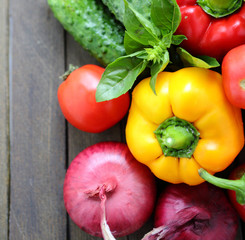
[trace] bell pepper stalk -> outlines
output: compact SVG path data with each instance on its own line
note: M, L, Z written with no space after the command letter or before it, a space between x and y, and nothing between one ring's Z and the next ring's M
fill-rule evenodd
M223 17L231 14L237 10L242 6L243 0L197 0L197 4L200 5L205 12L214 17L217 18Z
M159 126L154 132L159 143L165 156L182 157L186 157L190 158L192 155L197 145L199 138L200 133L197 130L192 124L187 121L180 119L176 117L166 119L163 123L162 122Z
M114 98L116 98L125 93L132 88L134 83L137 78L146 68L150 68L151 79L150 84L152 90L155 94L155 84L158 73L162 72L169 64L173 64L175 66L196 66L206 68L218 67L219 63L214 59L210 57L195 57L186 51L177 46L186 38L184 35L177 35L175 33L181 21L181 15L179 7L176 0L152 0L150 20L135 10L130 3L125 0L125 11L123 24L124 24L126 30L124 40L124 45L127 55L118 58L106 67L96 91L96 98L97 102L105 101Z
M225 179L214 176L209 173L205 170L201 168L201 169L198 170L200 176L206 181L216 186L221 188L226 189L232 190L236 192L236 199L239 204L245 204L245 174L244 172L240 179L232 180Z
M206 55L214 58L221 62L226 53L233 48L245 43L245 3L241 0L176 0L180 8L181 16L181 21L175 33L179 35L185 35L187 39L181 42L180 46L195 56Z
M241 114L241 109L234 106L229 102L224 93L221 74L212 70L194 67L188 67L172 72L164 71L158 74L156 85L156 94L154 94L149 85L150 77L142 80L134 87L132 94L132 98L126 126L126 142L131 152L138 161L148 166L156 177L162 180L172 183L185 183L189 185L196 185L205 181L198 175L198 169L203 168L212 174L223 170L229 166L244 146L243 124Z
M236 197L236 192L232 190L228 190L228 195L230 199L230 200L240 216L243 221L245 222L245 204L241 204L237 202ZM245 163L243 163L231 171L229 178L230 179L232 180L239 179L244 175L245 171ZM245 192L245 189L244 190Z

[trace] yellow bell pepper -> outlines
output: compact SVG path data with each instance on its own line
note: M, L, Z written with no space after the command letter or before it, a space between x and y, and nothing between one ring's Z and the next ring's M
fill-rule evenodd
M175 72L163 72L158 75L156 85L156 95L149 86L150 77L143 80L134 88L132 95L132 101L128 117L126 128L126 139L129 149L137 160L147 165L158 178L171 183L185 183L191 185L197 185L204 181L198 174L198 169L203 168L212 174L223 170L231 164L244 146L243 124L241 114L241 110L230 104L225 96L222 85L222 78L220 74L214 71L195 67L184 68Z

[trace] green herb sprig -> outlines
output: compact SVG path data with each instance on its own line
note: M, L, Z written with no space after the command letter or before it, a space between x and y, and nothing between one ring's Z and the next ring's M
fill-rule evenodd
M169 51L172 45L178 45L187 38L183 35L174 35L181 21L181 15L179 7L175 0L152 0L151 9L151 16L150 20L145 17L134 9L131 4L124 0L125 4L124 25L126 30L124 40L124 45L127 55L120 57L106 67L96 91L96 101L99 102L109 100L116 98L130 90L138 76L148 67L150 68L151 78L150 85L155 94L155 87L157 76L160 72L164 70L171 61ZM196 66L206 68L216 67L220 65L215 59L206 56L202 58L194 57L184 49L177 47L177 53L185 66Z

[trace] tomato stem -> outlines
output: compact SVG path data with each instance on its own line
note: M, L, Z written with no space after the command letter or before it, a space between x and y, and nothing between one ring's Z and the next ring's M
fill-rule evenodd
M64 82L66 80L71 73L75 70L79 68L78 66L73 66L75 65L70 64L68 69L64 74L60 76L60 80L61 78Z
M239 84L242 89L245 90L245 79L242 79Z
M201 177L208 182L218 187L225 189L234 190L236 193L236 201L240 204L245 204L245 172L240 179L232 180L225 179L213 176L205 170L201 168L201 169L198 170L198 172L200 176Z

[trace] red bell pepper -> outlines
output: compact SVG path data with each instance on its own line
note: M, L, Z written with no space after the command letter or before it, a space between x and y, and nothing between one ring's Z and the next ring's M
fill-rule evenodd
M216 58L220 62L226 53L231 49L237 46L245 43L245 5L244 1L228 0L176 0L180 8L182 18L179 26L175 34L183 34L188 38L182 42L182 47L194 55L205 55ZM230 15L225 16L226 14Z

